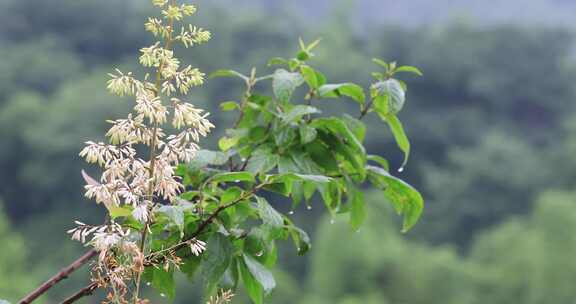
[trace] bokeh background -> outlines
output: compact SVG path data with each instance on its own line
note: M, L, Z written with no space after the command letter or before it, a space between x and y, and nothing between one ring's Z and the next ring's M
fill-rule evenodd
M279 286L268 303L402 304L539 303L570 304L576 303L576 134L576 43L576 2L571 0L410 0L314 0L196 0L199 10L195 23L213 30L213 41L180 55L207 72L226 67L246 72L254 65L264 73L268 57L293 55L299 36L309 41L319 37L323 39L314 62L334 82L351 80L369 85L372 56L418 66L426 77L409 79L408 103L401 115L413 144L411 163L401 176L422 190L427 203L422 221L405 236L380 193L368 189L370 220L359 232L352 232L344 218L330 224L321 207L309 211L304 208L291 215L312 235L313 249L306 257L299 257L289 245L282 250L277 278ZM0 0L0 297L14 301L86 250L65 235L75 219L99 223L103 211L82 197L81 161L77 155L85 140L102 138L107 119L123 116L130 104L105 93L106 73L116 66L136 70L138 49L151 41L142 24L152 8L146 0ZM234 118L218 111L218 103L237 97L241 89L231 80L213 80L193 93L193 102L211 111L216 126L225 126ZM369 150L391 158L396 168L402 159L387 129L375 119L369 122ZM86 283L86 271L80 271L43 297L41 303L55 303ZM200 289L181 278L176 303L200 303ZM204 142L204 147L215 147L215 135ZM234 303L247 303L240 294ZM166 299L154 298L153 303L165 303ZM218 127L215 134L222 134L224 127ZM83 303L98 303L94 297Z

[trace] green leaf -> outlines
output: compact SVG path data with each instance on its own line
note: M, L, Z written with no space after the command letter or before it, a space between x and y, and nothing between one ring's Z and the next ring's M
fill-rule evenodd
M219 140L218 144L219 148L223 151L227 151L233 147L238 143L239 139L240 138L234 137L231 138L227 137L223 137Z
M311 51L318 46L321 41L321 39L317 39L315 40L306 46L306 50L309 51Z
M297 54L296 58L301 61L307 61L311 57L309 53L306 51L299 51Z
M250 140L257 142L262 141L268 136L269 132L268 128L263 126L256 126L252 128L251 128L249 132L249 136Z
M239 172L226 172L217 174L211 177L210 182L214 183L227 182L253 182L255 181L254 176L252 173L246 171L243 171Z
M248 270L255 279L262 287L265 294L269 294L276 286L276 283L273 276L271 272L256 260L249 256L244 253L243 258Z
M371 92L372 90L372 96L374 100L374 108L377 113L381 115L385 115L394 114L398 113L403 108L405 101L405 92L401 84L398 80L394 79L389 79L384 81L380 81L372 85Z
M227 69L222 69L214 72L209 75L209 78L224 77L237 77L242 79L246 81L250 79L246 76L236 71Z
M180 271L185 274L187 278L191 281L193 281L197 270L200 268L202 260L200 257L193 256L188 258L183 259L183 262L181 266L180 264Z
M311 142L315 140L317 135L317 133L316 129L311 127L307 125L301 125L299 129L300 137L300 141L303 145Z
M300 60L293 58L288 61L288 66L291 71L293 71L297 69L302 63Z
M348 187L350 191L349 195L350 215L350 224L354 230L358 230L366 218L367 214L364 197L363 193L357 189Z
M184 230L184 211L182 207L180 206L175 206L168 205L158 208L157 212L165 215L170 221L176 225L181 232Z
M359 141L362 142L364 141L366 133L366 127L364 123L356 118L353 117L345 113L342 117L345 123Z
M305 181L317 183L328 183L333 181L333 179L327 176L319 175L298 174L296 173L284 173L286 174L281 174L273 176L270 177L270 181L275 182L284 181L290 179L294 181Z
M242 260L238 261L238 265L244 286L248 295L254 304L262 304L264 295L263 288L259 282L254 278L247 266L243 258Z
M422 213L424 206L424 202L420 193L410 185L403 181L389 174L388 172L381 168L372 166L367 166L368 174L370 181L377 187L383 189L386 197L394 206L397 212L404 216L403 227L402 231L406 232L416 224Z
M419 76L423 76L423 73L417 68L413 66L401 66L394 70L395 73L400 72L406 72L415 74Z
M171 268L166 272L163 267L153 268L153 274L152 285L159 293L166 295L172 301L175 297L176 286L175 283L173 269Z
M220 166L226 164L229 158L228 154L216 151L204 150L197 151L192 163L193 164L199 167L203 167L209 165L213 165Z
M236 109L239 108L239 104L233 101L228 101L226 102L222 102L220 105L221 110L226 112L227 111L231 111Z
M320 111L316 108L311 106L305 105L295 105L290 111L286 113L281 115L282 120L285 124L293 122L299 119L304 115L320 113Z
M283 195L283 196L288 197L291 195L293 184L289 181L283 183L279 183L269 184L264 187L265 190Z
M409 158L411 146L408 138L406 135L401 122L395 115L386 115L386 120L394 136L396 142L398 146L404 153L404 160L401 166L401 171L407 163Z
M125 206L117 206L108 208L109 212L111 218L114 219L121 217L127 217L131 215L132 213L132 208L128 206L124 205Z
M333 181L325 184L318 184L319 191L321 195L326 207L330 213L334 214L337 212L341 202L341 192L337 182Z
M296 73L290 72L284 69L279 69L275 71L273 78L273 83L272 83L274 94L279 101L284 102L288 102L296 88L303 84L304 80L300 73Z
M320 118L313 121L310 125L312 127L320 127L342 136L351 147L358 152L365 155L365 148L356 136L351 132L346 123L344 123L341 119L332 117L330 118Z
M233 187L226 189L222 195L220 200L220 204L227 204L233 202L237 200L241 197L243 191L241 188L237 187Z
M273 169L278 163L279 155L272 153L268 150L264 149L259 149L254 151L246 166L246 170L254 174L265 173Z
M203 255L204 256L202 264L202 276L205 282L205 288L206 294L211 295L215 291L217 286L229 265L230 263L233 252L233 246L229 239L225 236L219 233L215 233L206 241L207 245L207 249Z
M307 65L304 65L300 66L300 71L306 82L309 86L309 87L313 89L317 89L320 85L320 80L318 79L316 71L314 69Z
M339 172L338 162L335 157L334 151L328 148L328 145L324 144L321 140L317 139L314 141L306 145L306 150L314 162L320 166L325 172L330 173L335 173Z
M296 136L296 129L289 126L282 125L277 128L275 133L274 134L274 140L277 146L281 148L290 146L293 142Z
M278 211L271 206L265 198L261 197L256 197L258 210L259 215L262 220L264 224L269 225L275 228L279 228L283 227L284 223L283 217Z
M389 162L384 158L380 156L376 155L368 155L367 158L369 161L373 161L377 163L381 166L387 171L389 171Z
M284 173L288 173L299 172L300 168L298 167L290 156L281 156L279 160L278 167L278 172L282 174Z
M297 250L299 255L302 255L306 253L311 247L311 243L310 238L306 232L298 227L297 227L292 224L289 228L290 230L290 235L292 238Z
M372 61L376 64L382 67L386 70L386 73L389 69L389 65L386 62L382 60L377 58L373 58Z
M304 50L308 50L307 49L306 45L301 37L300 36L298 40L300 49L306 51Z
M275 57L270 59L267 64L268 66L277 65L284 65L288 64L288 60L285 59L280 57Z
M343 83L339 84L329 84L323 85L318 89L320 97L329 98L333 98L342 96L346 96L351 98L360 104L364 104L366 99L364 89L358 85L351 83Z

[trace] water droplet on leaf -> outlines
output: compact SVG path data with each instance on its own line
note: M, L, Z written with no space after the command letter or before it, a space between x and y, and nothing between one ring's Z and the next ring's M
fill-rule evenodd
M292 209L290 212L289 210L289 214L292 215L295 213Z
M400 173L404 171L404 167L402 167L398 169L398 173L399 171Z

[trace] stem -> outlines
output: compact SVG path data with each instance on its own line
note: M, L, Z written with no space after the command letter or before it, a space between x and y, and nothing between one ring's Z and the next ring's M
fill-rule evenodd
M69 304L73 303L82 298L90 295L98 288L98 284L94 282L81 289L60 303L63 304Z
M164 252L172 251L176 251L183 248L187 245L189 241L193 239L199 235L217 218L220 213L229 208L234 206L253 195L262 188L268 184L264 182L256 186L249 191L245 192L245 193L235 200L225 205L223 205L216 209L206 220L202 222L196 230L185 240L177 244L165 249L152 253L145 258L145 265L148 264L149 265L153 263L155 258L160 254Z
M362 120L368 113L371 108L373 103L373 99L372 98L365 108L363 108L358 118L360 120Z
M156 150L158 126L154 124L150 150L150 169L149 167L150 181L148 196L153 199L154 189L154 176L155 172ZM145 226L143 228L141 235L140 250L143 255L144 253L146 240L150 222L151 220L151 216L149 216ZM156 72L156 87L157 95L160 95L161 89L163 62L161 62ZM169 23L169 34L166 40L164 48L169 50L172 42L172 34L174 30L174 19L170 18ZM134 294L133 293L134 304L138 303L142 273L138 272L136 279L136 284ZM177 3L173 0L172 5Z
M38 288L27 295L18 302L21 304L26 304L31 303L46 292L52 287L56 284L62 280L67 278L70 274L82 266L98 254L96 250L92 249L77 259L72 263L68 266L63 269L40 286Z

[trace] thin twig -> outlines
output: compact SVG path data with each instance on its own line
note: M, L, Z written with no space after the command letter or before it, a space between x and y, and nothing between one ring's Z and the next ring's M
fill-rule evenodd
M267 183L263 183L256 186L252 189L244 194L240 197L233 201L228 204L218 207L206 220L202 222L196 230L185 240L171 247L161 250L162 251L152 253L145 257L145 265L150 266L154 261L155 263L154 259L159 253L169 251L176 251L183 248L188 245L188 242L196 237L202 233L207 227L210 224L216 219L221 212L243 201L253 195L257 192L262 188L267 185Z
M46 292L56 284L60 281L67 278L70 274L82 266L98 254L96 250L92 249L77 259L72 263L63 269L40 286L38 288L27 295L18 302L21 304L26 304L31 303Z
M367 107L363 108L358 118L360 120L361 120L367 115L371 108L373 103L373 99L365 106Z
M86 296L92 295L93 292L99 287L97 283L95 282L94 282L81 289L60 303L63 304L69 304L73 303L82 298Z

